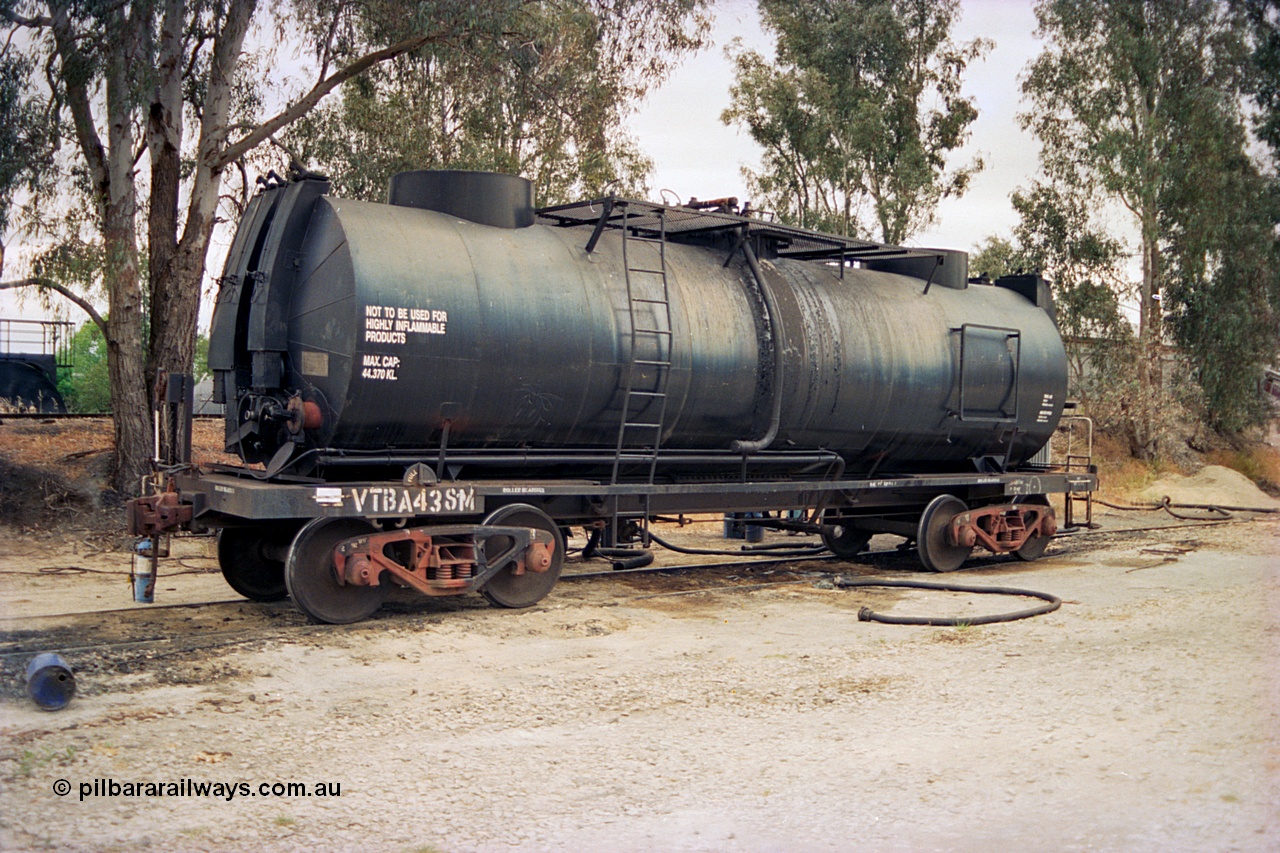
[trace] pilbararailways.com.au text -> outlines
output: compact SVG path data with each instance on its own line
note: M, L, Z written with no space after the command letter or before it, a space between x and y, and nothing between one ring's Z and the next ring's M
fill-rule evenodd
M341 797L341 783L324 781L312 783L296 782L265 782L255 785L249 782L209 782L187 778L176 781L166 782L143 780L118 781L114 779L98 779L78 783L79 801L94 797L141 797L150 798L173 797L207 797L230 801L238 797ZM54 794L65 796L74 789L67 779L59 779L53 783Z

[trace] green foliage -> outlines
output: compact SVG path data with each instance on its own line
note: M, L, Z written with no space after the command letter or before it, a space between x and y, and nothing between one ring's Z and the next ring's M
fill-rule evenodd
M965 142L978 111L961 92L962 75L969 62L985 53L991 44L982 39L958 46L949 37L958 13L957 0L759 0L764 26L777 36L776 59L772 63L756 52L737 47L730 52L736 67L730 107L722 113L722 122L743 127L764 149L761 172L744 171L758 206L771 207L785 222L849 234L876 234L883 242L900 243L932 221L940 199L964 193L981 160L947 171L947 156Z
M969 272L971 276L984 277L992 281L1003 276L1013 274L1021 269L1021 258L1017 247L1008 239L991 234L969 254Z
M1259 138L1270 147L1275 168L1274 158L1280 158L1280 3L1275 0L1236 0L1248 20L1252 44L1251 73L1248 83L1248 89L1258 108L1253 122Z
M70 412L87 413L111 412L111 402L106 343L99 328L93 322L86 322L77 329L70 342L72 369L59 372L58 387Z
M1191 359L1211 426L1225 433L1235 433L1264 422L1273 412L1258 388L1264 368L1273 364L1280 350L1280 259L1274 225L1280 217L1280 198L1268 190L1265 179L1235 145L1230 147L1229 162L1212 169L1210 160L1187 189L1229 201L1211 213L1190 205L1170 210L1171 273L1168 294L1171 305L1169 320L1175 339Z
M559 3L497 5L502 27L479 37L441 39L373 70L343 87L341 100L319 110L297 125L288 141L312 167L330 176L339 195L370 200L384 199L389 178L397 172L428 167L490 170L525 176L533 180L537 204L549 204L609 191L642 195L651 164L622 126L624 118L649 88L662 79L679 56L701 45L707 23L696 0L655 3L639 0L606 3L573 0ZM347 32L352 47L371 35L367 26Z
M1131 336L1131 330L1120 310L1120 298L1128 289L1121 266L1124 246L1091 223L1089 206L1083 198L1053 185L1038 183L1029 188L1014 191L1011 202L1021 217L1011 240L989 235L970 260L970 271L976 275L986 274L991 278L1022 271L1042 273L1053 286L1058 325L1065 337L1122 341Z
M51 148L50 141L56 129L42 103L30 93L29 79L35 68L30 58L11 54L6 50L0 53L0 237L8 226L15 194L21 190L34 191L49 164ZM0 253L0 268L3 257Z
M1044 0L1036 7L1040 36L1052 39L1024 77L1023 90L1036 108L1022 115L1023 122L1043 143L1042 164L1050 176L1071 186L1096 187L1116 196L1138 217L1157 199L1161 190L1188 165L1179 155L1179 145L1192 125L1185 110L1207 99L1229 99L1242 82L1240 31L1215 0L1185 0L1176 4L1159 0Z
M1115 199L1131 212L1139 233L1143 275L1139 291L1139 347L1125 358L1137 368L1133 386L1126 394L1132 449L1145 456L1156 451L1161 437L1156 424L1171 392L1191 388L1183 382L1169 387L1161 379L1159 348L1165 331L1172 331L1204 393L1198 405L1214 428L1231 432L1255 421L1260 412L1257 385L1261 364L1275 355L1277 293L1274 284L1274 219L1262 203L1254 166L1248 158L1242 95L1250 79L1248 30L1240 5L1210 0L1042 0L1035 9L1046 48L1029 68L1022 86L1033 107L1021 119L1042 141L1042 164L1053 185L1073 199ZM1079 289L1081 317L1094 317L1081 331L1108 334L1110 294L1091 286ZM1104 242L1093 248L1080 244L1081 257L1104 261L1112 249Z
M1131 330L1120 311L1119 299L1128 288L1122 269L1123 245L1099 229L1091 222L1089 205L1084 198L1048 184L1034 184L1030 190L1016 190L1012 196L1013 205L1021 218L1014 235L1019 247L1017 265L1029 270L1040 270L1053 281L1059 327L1067 337L1124 340L1131 336Z
M106 345L102 333L94 323L86 322L77 329L70 341L70 360L73 367L59 371L58 388L70 412L85 413L104 413L112 411ZM197 337L194 373L196 383L211 375L208 365L208 336L202 334Z
M213 376L208 364L209 344L209 337L204 334L198 334L196 339L193 369L194 382L198 383Z

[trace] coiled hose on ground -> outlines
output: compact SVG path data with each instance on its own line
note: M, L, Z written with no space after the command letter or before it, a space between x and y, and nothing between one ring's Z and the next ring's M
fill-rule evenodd
M994 615L964 618L893 616L878 613L865 606L858 611L859 621L874 621L888 624L905 625L949 626L980 625L1014 621L1048 613L1058 609L1061 605L1061 599L1051 594L1018 588L978 586L934 582L851 577L842 574L833 580L836 588L877 587L890 587L981 594L1011 595L1038 598L1048 603L1027 609Z
M1055 611L1061 606L1061 599L1051 594L1021 588L976 586L922 581L867 578L839 575L832 581L837 588L880 587L918 589L977 594L1011 595L1041 599L1045 604L1022 610L979 617L922 617L885 615L864 607L858 611L859 621L874 621L888 624L951 627L991 624L1015 621ZM1179 520L1214 521L1232 519L1232 512L1244 512L1274 514L1280 510L1273 508L1175 503L1166 495L1160 503L1148 505L1124 505L1094 497L1095 501L1110 508L1128 511L1165 511ZM791 546L787 544L746 546L738 550L693 548L675 545L650 532L649 538L666 549L682 554L716 556L741 556L761 552L772 557L811 557L828 550L824 545ZM613 569L639 568L653 563L653 553L645 549L599 548L602 530L593 531L583 553L584 559L598 556L613 559ZM1212 515L1192 515L1176 512L1181 509L1202 510Z

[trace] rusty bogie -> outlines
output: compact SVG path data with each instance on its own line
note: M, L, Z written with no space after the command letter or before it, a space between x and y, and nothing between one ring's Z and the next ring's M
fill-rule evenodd
M477 590L502 568L512 564L511 574L522 575L527 571L546 572L551 565L555 547L554 539L548 532L533 528L456 525L452 526L414 528L369 534L341 542L335 547L334 560L339 585L377 586L384 570L397 583L429 596L455 595ZM505 536L511 544L500 553L486 555L478 540Z
M1055 516L1050 506L1035 503L1021 503L985 506L957 514L947 526L947 540L949 544L964 547L981 546L994 553L1007 553L1019 551L1034 535L1041 536L1046 541L1054 536L1057 530Z

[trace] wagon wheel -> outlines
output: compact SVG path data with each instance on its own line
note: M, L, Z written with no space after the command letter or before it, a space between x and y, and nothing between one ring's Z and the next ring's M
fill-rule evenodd
M955 496L943 494L936 497L929 503L920 518L917 537L917 545L920 560L927 569L937 572L950 572L960 567L971 552L971 546L958 546L949 544L946 540L946 529L955 516L968 510L967 505Z
M846 523L836 515L825 518L827 524L835 528L835 532L831 534L821 533L822 544L837 557L841 559L852 559L865 550L872 536L871 532L858 529Z
M544 572L527 571L522 574L514 574L515 564L514 560L501 569L480 591L494 605L510 608L522 608L532 606L542 599L556 584L564 562L564 540L558 525L541 510L526 504L512 504L501 508L490 514L482 524L489 526L499 526L536 528L551 533L553 541L552 565ZM510 548L512 543L508 536L489 536L482 541L486 552L497 554Z
M1036 533L1025 541L1022 546L1013 552L1018 559L1025 561L1034 561L1043 555L1052 537L1047 537ZM1025 503L1049 506L1047 495L1030 495L1024 498L1015 499L1014 503Z
M268 556L268 549L288 546L289 536L269 532L260 528L224 528L219 533L217 543L217 555L220 568L225 580L238 593L253 601L266 602L282 600L288 596L284 573L284 562Z
M383 603L388 589L387 585L365 586L338 583L333 554L335 547L344 540L374 532L376 528L365 520L353 518L317 518L305 525L298 533L289 550L283 571L288 591L296 604L311 621L320 623L345 624L360 621L373 614Z

